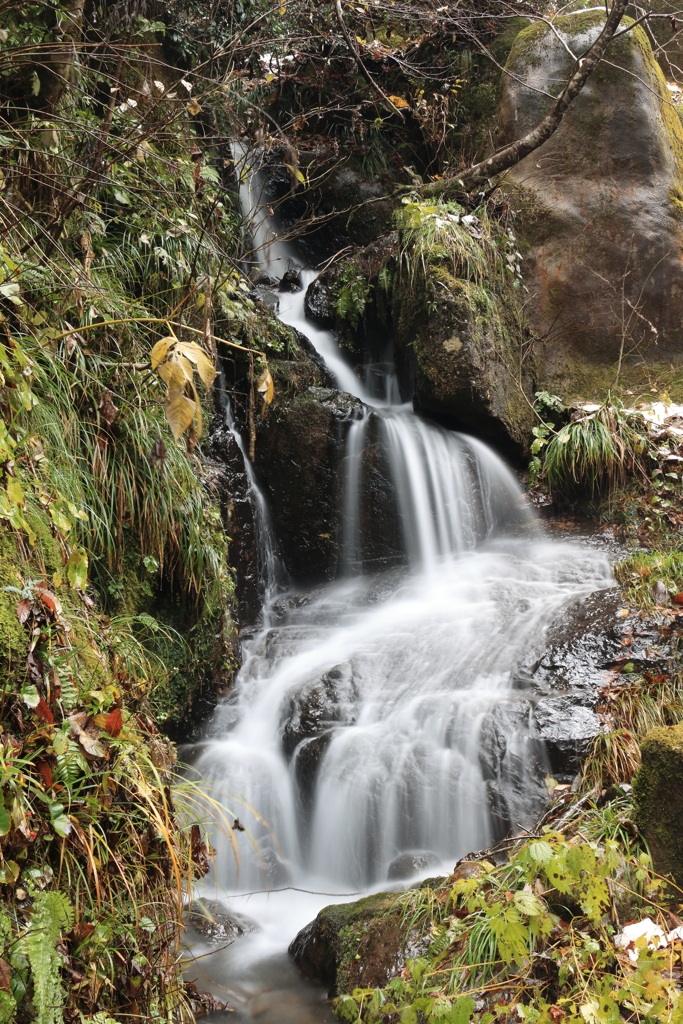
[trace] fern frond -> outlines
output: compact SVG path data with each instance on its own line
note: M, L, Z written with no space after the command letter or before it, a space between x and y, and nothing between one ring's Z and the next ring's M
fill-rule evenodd
M73 926L74 911L67 897L59 890L38 893L34 901L31 925L23 941L24 949L30 963L34 986L33 1002L36 1013L35 1024L63 1024L64 993L62 987L60 973L62 961L55 948L57 942L63 931L68 930Z

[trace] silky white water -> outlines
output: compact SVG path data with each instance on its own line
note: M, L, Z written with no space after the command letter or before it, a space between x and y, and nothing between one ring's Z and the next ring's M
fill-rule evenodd
M299 895L287 886L335 894L382 888L401 854L421 853L446 872L458 858L529 822L542 803L544 762L528 694L515 683L516 666L541 645L546 628L570 602L610 583L609 563L599 551L546 540L508 467L485 444L422 420L408 406L373 398L338 349L333 334L316 329L304 317L304 292L281 294L281 319L308 336L343 388L366 403L366 415L349 425L344 490L344 551L339 579L308 594L269 590L261 629L243 644L243 662L232 696L216 709L204 742L195 749L193 763L212 797L223 802L247 829L229 838L216 828L211 840L217 851L214 873L203 888L214 897L258 890L286 891L231 901L261 921L261 934L238 942L225 969L243 978L245 965L284 951L298 929L333 897ZM363 565L360 475L371 412L388 455L406 561L404 566L373 574ZM247 175L241 192L246 214L260 220L252 232L268 273L280 277L293 253L275 240L257 194L258 176ZM304 288L316 274L303 270ZM390 380L384 394L397 392Z

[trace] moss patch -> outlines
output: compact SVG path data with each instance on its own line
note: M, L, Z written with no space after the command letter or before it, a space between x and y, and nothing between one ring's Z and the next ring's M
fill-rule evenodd
M683 724L654 729L646 735L641 744L641 765L634 781L636 820L650 847L656 869L662 874L671 874L678 886L683 886L683 831L680 826L683 819L683 789L680 784L683 773Z

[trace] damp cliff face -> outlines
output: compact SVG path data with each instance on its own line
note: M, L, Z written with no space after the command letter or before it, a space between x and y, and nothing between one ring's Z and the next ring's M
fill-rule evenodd
M538 374L543 385L569 397L594 395L617 382L636 385L647 377L644 366L670 384L683 352L683 331L678 310L683 289L683 193L680 186L683 133L678 113L670 103L666 83L643 31L637 28L611 43L607 61L593 74L552 137L507 174L508 194L521 230L528 298L525 310L537 337ZM557 37L541 22L520 32L509 56L503 88L497 144L510 142L532 128L547 112L558 81L565 79L573 61L565 47L580 55L599 33L603 18L598 12L582 12L556 19Z

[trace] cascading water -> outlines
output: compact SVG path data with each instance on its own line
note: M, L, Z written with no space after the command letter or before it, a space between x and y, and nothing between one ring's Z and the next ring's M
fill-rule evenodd
M217 853L214 877L204 888L212 897L265 889L285 892L251 897L250 911L265 930L232 949L229 970L243 988L232 998L246 1006L253 993L271 985L253 965L270 955L283 971L283 951L298 929L331 900L330 895L386 887L388 877L400 877L405 855L419 853L433 874L440 863L445 873L460 855L483 846L532 817L543 801L543 748L535 733L529 696L516 686L515 668L541 641L545 629L567 603L609 583L608 559L595 551L545 540L509 469L485 444L421 420L408 406L373 397L341 355L331 334L312 328L303 313L303 292L282 294L281 319L307 335L340 384L366 404L365 416L351 423L347 436L342 574L336 582L308 594L269 593L259 634L244 643L244 660L232 697L217 708L205 740L194 752L194 766L214 797L230 807L249 831L236 834L240 857L220 830L211 837ZM374 574L363 562L360 476L371 415L388 452L406 565ZM258 175L248 174L241 191L246 215L261 219L251 231L268 272L281 277L293 253L273 238L257 194ZM294 1019L322 1019L299 1001ZM277 1010L259 1019L283 1020L282 1005ZM328 894L320 896L297 894L296 888ZM304 288L316 275L302 271Z

